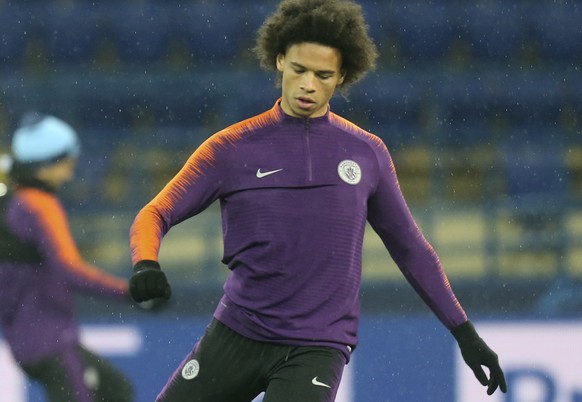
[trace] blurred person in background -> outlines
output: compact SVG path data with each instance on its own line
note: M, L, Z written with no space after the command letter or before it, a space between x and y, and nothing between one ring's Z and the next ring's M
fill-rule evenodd
M129 402L133 400L133 388L127 378L109 363L80 344L79 331L74 309L74 293L79 292L122 302L130 302L126 280L112 276L83 260L69 228L67 215L56 193L62 185L72 179L80 148L77 135L73 128L59 118L32 113L26 116L13 135L9 189L0 199L0 320L3 333L15 360L29 378L42 384L50 402Z
M349 0L285 0L260 28L256 50L262 66L277 72L283 93L270 110L218 132L196 149L178 174L136 215L130 234L133 268L129 291L137 302L171 295L171 288L157 258L164 235L175 225L201 212L219 200L223 218L224 262L231 271L224 285L224 294L204 335L180 364L159 395L158 402L248 402L264 391L264 402L333 402L344 368L358 342L359 292L361 273L361 253L366 219L383 241L386 248L414 289L455 337L465 360L490 395L498 388L506 392L505 379L496 354L482 341L454 294L434 250L419 230L403 197L390 154L381 139L330 111L329 102L336 90L344 91L375 66L378 51L369 37L360 6Z

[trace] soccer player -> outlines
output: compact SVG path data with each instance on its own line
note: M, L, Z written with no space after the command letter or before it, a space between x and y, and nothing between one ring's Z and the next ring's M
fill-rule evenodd
M129 402L133 400L133 388L126 377L101 357L86 349L79 341L79 332L74 313L74 293L78 292L119 301L130 302L126 280L112 276L83 260L78 250L69 228L66 213L56 194L57 190L73 177L75 164L80 150L77 134L71 126L56 117L35 115L28 117L14 133L12 144L11 190L0 199L0 320L2 331L16 362L31 379L41 383L50 402Z
M158 397L158 402L248 402L264 391L264 402L333 402L344 368L358 342L359 298L362 242L367 219L411 285L458 341L464 358L490 395L499 387L505 393L506 383L496 355L478 335L452 291L435 251L420 232L402 195L389 151L380 139L330 111L329 102L336 90L345 90L376 65L377 49L370 39L360 6L348 0L284 0L259 30L256 52L263 67L278 71L282 94L270 110L217 132L196 149L180 171L151 202L138 213L131 228L130 237L134 272L130 280L130 291L136 302L159 297L170 297L171 289L157 259L162 238L173 226L197 214L218 200L223 218L224 262L231 271L224 285L224 293L203 336L177 368ZM487 377L482 365L491 371Z

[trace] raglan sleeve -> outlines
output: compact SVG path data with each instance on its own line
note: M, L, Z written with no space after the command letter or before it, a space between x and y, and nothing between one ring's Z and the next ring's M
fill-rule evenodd
M220 159L225 151L226 144L222 143L216 134L207 140L193 152L179 172L175 175L155 197L138 212L130 228L130 243L132 264L145 260L157 261L162 239L173 226L203 211L217 199L221 193L225 163Z
M403 195L399 184L395 167L389 151L383 142L379 141L375 147L375 152L378 170L376 187L368 202L368 220L371 226L381 239L395 262L407 280L416 292L447 328L451 329L467 321L467 317L452 289L436 252L432 246L427 240L416 223Z

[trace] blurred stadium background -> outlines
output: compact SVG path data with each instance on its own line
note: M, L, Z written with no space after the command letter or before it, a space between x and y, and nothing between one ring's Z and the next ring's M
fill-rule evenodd
M423 230L436 248L463 301L481 309L534 310L543 305L556 311L572 309L572 286L582 278L582 136L581 131L582 95L582 9L576 1L377 1L360 1L381 54L377 70L353 87L347 99L336 96L331 107L384 139L393 154L404 192ZM79 130L84 145L76 182L63 193L84 252L91 260L123 276L129 273L128 228L137 211L175 174L192 150L214 131L271 107L279 92L272 77L260 70L251 50L256 30L278 1L81 1L0 1L0 151L8 151L10 137L22 113L32 109L61 116ZM164 246L161 259L178 287L217 290L227 271L220 266L221 234L215 207L201 216L172 230ZM400 297L409 293L388 291L405 284L378 239L372 234L366 240L363 296ZM543 295L548 291L555 296L550 307Z
M362 0L362 5L381 55L377 70L352 88L348 98L334 97L331 108L382 138L391 150L404 192L423 231L436 248L460 300L475 319L579 318L582 305L582 71L582 6L579 1L519 0L478 0L384 1ZM82 136L83 148L77 179L62 193L84 256L102 267L123 276L130 276L128 231L134 215L175 174L195 147L218 129L271 107L278 95L273 76L260 71L251 50L256 29L277 4L276 0L136 0L132 1L40 0L0 1L0 153L9 151L10 138L22 113L33 110L54 114L70 122ZM366 317L361 335L370 346L385 347L372 333L379 329L402 348L393 351L393 364L418 356L414 364L381 375L383 361L355 368L359 375L389 378L395 400L451 400L439 376L450 371L428 372L424 355L447 359L452 349L437 349L446 335L437 322L428 325L390 320L427 311L405 282L373 232L366 237L362 297ZM176 291L173 303L163 322L170 328L214 307L227 271L221 264L221 233L218 210L214 206L201 215L172 229L162 248L161 261ZM131 321L132 308L117 316L120 309L86 300L80 306L85 318L97 319L105 309L112 320ZM429 377L425 384L434 393L427 398L425 388L405 387L399 382L422 371ZM157 347L158 324L150 324L147 353L168 360ZM369 384L360 391L360 400L379 401L378 397L362 398L377 391ZM364 341L360 355L379 360L378 348L367 352Z

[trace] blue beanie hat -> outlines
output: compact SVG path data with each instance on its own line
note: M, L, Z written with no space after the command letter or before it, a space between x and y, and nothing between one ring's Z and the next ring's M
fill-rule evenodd
M79 141L75 130L69 125L63 121L53 116L40 116L36 115L32 120L29 116L23 123L14 133L12 143L12 155L15 161L23 164L34 163L43 163L55 161L63 157L78 157L80 150Z

